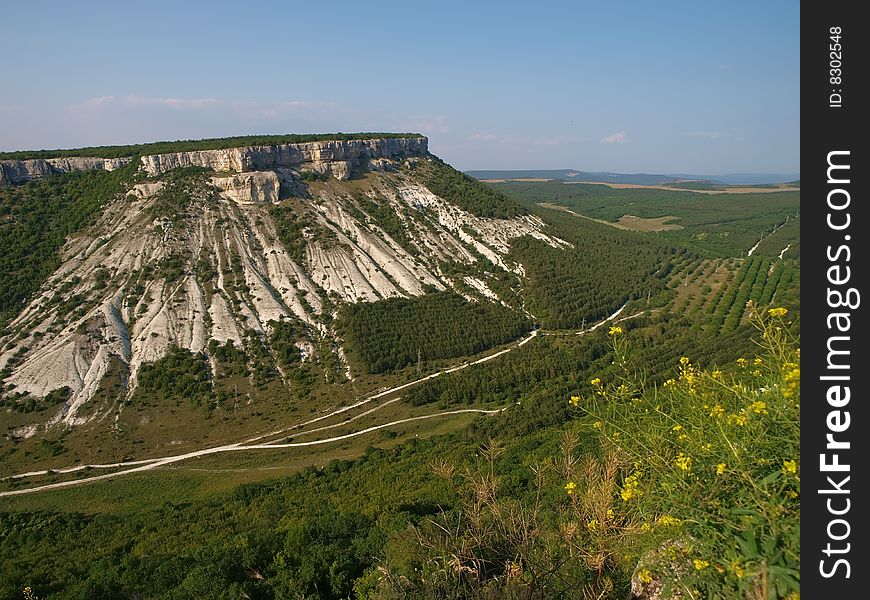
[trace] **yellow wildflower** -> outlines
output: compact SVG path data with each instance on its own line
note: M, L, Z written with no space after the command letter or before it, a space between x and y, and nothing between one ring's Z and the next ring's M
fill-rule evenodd
M639 484L638 477L635 473L626 477L624 481L622 490L620 491L620 495L623 501L627 502L631 500L633 497L641 495L642 491L638 489Z
M786 474L790 474L795 475L797 472L797 464L795 460L788 460L783 462L783 472Z
M756 414L768 414L767 406L765 402L759 400L752 403L748 407L750 411Z
M717 475L721 475L725 472L726 468L726 464L724 463L719 463L716 468L716 473Z
M651 573L649 569L643 568L637 574L638 580L645 584L650 584L653 580Z
M597 387L598 386L600 386L602 382L600 378L596 377L597 378L593 378L590 382L590 384Z
M613 509L608 509L606 512L606 516L607 520L611 521L615 518L615 514Z
M601 430L603 426L603 422L601 421L595 421L593 424L593 428L597 430Z
M587 529L590 531L596 531L598 526L598 523L596 519L591 519L591 520L587 522Z
M581 399L579 396L571 396L569 401L571 405L576 406L578 405Z
M745 358L741 357L736 360L737 364L742 367L746 366L747 362L747 361Z
M680 525L681 521L673 516L667 515L663 515L657 519L656 524L662 526L675 526Z
M788 313L788 309L781 307L775 307L777 308L772 308L768 310L769 316L774 317L784 317Z
M739 578L743 578L745 571L741 565L737 562L733 562L730 566L735 575Z
M675 461L675 465L682 471L687 472L691 470L692 458L684 453L679 452Z
M678 424L673 427L672 426L672 431L673 431L677 432L682 430L683 429L682 425Z
M565 489L568 495L572 495L575 493L576 485L574 482L570 481L566 484Z
M755 364L753 365L758 365L762 364L763 360L759 357L755 357L753 363Z
M693 562L695 569L699 571L703 570L709 567L710 565L709 561L700 559L694 559Z
M640 531L642 532L646 532L650 531L652 527L651 527L650 523L646 522L643 522L640 527Z
M664 382L664 387L670 387L676 384L676 380L672 378L669 379Z
M623 333L623 329L619 326L611 326L608 331L608 335L612 336L616 336L621 334Z
M722 371L717 369L712 371L711 375L713 379L717 379L717 380L722 378Z
M711 409L709 414L711 417L720 418L725 415L725 410L721 405L717 404Z
M743 413L738 414L734 414L728 415L728 423L733 425L744 426L748 423L748 417Z
M679 360L680 364L682 365L686 365L690 363L690 358L685 356L682 356Z
M785 493L786 497L790 498L791 499L795 499L799 497L799 493L794 490L787 490Z

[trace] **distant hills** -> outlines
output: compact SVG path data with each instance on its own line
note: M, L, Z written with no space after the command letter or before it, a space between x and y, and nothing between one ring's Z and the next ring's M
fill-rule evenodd
M582 182L596 182L647 185L658 185L689 181L723 185L744 185L777 184L792 182L800 178L799 173L737 173L717 175L669 174L593 172L587 172L571 169L557 169L553 170L478 170L466 171L467 174L478 179L520 179L535 178Z

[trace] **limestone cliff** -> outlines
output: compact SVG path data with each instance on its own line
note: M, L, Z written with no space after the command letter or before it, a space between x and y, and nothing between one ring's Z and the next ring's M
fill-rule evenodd
M75 171L91 171L100 170L111 171L124 166L132 159L128 157L114 158L80 157L66 157L62 158L15 160L0 160L0 186L18 184L59 173Z
M142 157L142 169L150 175L158 175L174 168L193 166L209 168L217 172L234 172L261 171L284 167L329 174L340 180L347 180L353 172L368 168L368 160L398 159L410 156L425 157L428 152L428 141L425 137L380 139L311 142L295 144L288 144L157 154Z

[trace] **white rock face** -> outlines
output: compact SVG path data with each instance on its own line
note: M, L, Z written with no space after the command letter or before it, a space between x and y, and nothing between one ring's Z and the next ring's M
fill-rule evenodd
M157 154L142 157L142 169L150 175L157 175L174 168L193 166L210 168L218 172L239 172L270 170L280 167L300 168L305 167L318 172L328 172L341 181L347 179L351 172L366 164L371 158L397 159L409 156L425 156L428 152L428 141L426 137L315 142L263 146Z
M212 177L211 182L222 191L222 196L241 204L250 204L263 203L270 204L278 201L280 184L277 174L271 170L263 172L251 172L225 177Z
M383 168L348 186L332 183L285 202L293 211L284 218L300 219L298 246L289 249L279 240L279 225L271 218L281 185L297 182L292 167L282 166L279 171L252 169L287 149L249 153L247 148L212 152L203 166L223 169L223 164L241 168L231 176L216 175L211 181L222 193L191 192L193 204L178 214L155 214L164 185L160 180L138 184L109 204L96 224L68 241L62 251L61 264L0 338L0 370L24 348L5 383L40 398L54 390L69 386L72 395L51 421L75 425L110 415L117 407L93 402L98 386L114 363L130 374L127 395L134 393L142 365L163 358L171 346L206 352L211 340L243 346L252 337L267 341L274 322L289 321L308 338L298 343L308 360L321 346L319 336L335 337L325 310L334 313L335 304L418 296L428 289L458 289L471 300L502 301L487 284L487 276L446 275L443 265L471 265L486 257L496 268L519 273L522 268L508 259L510 239L530 235L558 248L568 243L543 233L543 223L536 218L490 219L475 217L429 191L405 172L392 170L394 157L425 149L406 140L384 140L380 142L301 144L291 152L340 179L369 152L385 152ZM204 153L184 153L148 162L157 171L203 159ZM50 168L33 162L32 173Z
M129 163L131 159L127 157L109 159L92 157L68 157L64 158L39 159L17 160L0 160L0 185L18 184L59 173L75 171L89 171L100 170L111 171L124 166Z

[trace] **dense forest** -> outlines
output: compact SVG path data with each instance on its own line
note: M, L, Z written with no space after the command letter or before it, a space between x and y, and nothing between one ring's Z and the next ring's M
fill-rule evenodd
M675 250L655 240L640 235L605 227L566 215L550 215L547 220L554 226L552 232L573 245L572 249L556 249L537 239L526 237L512 241L511 255L522 264L527 278L526 293L528 310L547 328L579 328L585 323L591 323L612 313L630 299L656 295L663 288L670 258L675 254Z
M343 306L337 326L346 343L348 359L366 373L384 373L423 361L472 355L498 344L517 339L530 329L530 323L523 315L491 302L470 302L453 292L432 292L417 298L399 298L370 303L347 304Z
M387 133L363 132L359 133L259 135L190 140L164 141L141 144L118 146L103 146L64 150L34 150L7 152L0 152L0 160L46 159L77 156L109 158L116 158L134 155L146 155L175 152L224 149L260 145L292 144L322 141L343 141L373 139L386 139L422 137L415 133Z

